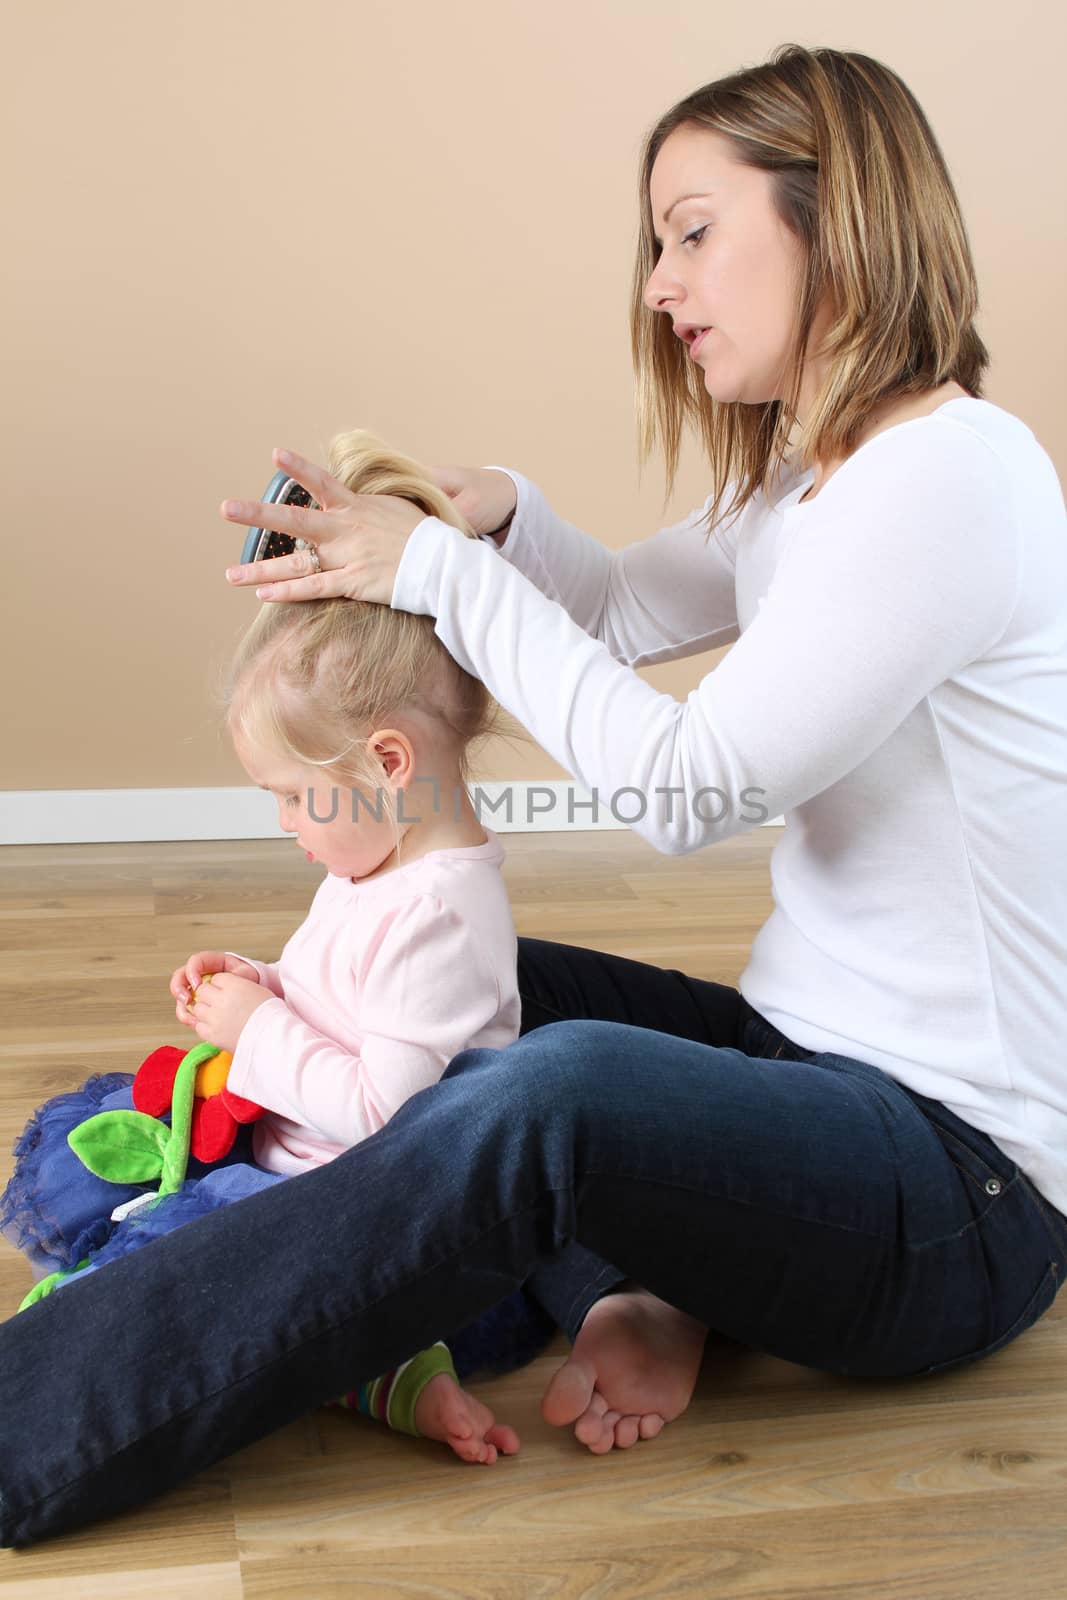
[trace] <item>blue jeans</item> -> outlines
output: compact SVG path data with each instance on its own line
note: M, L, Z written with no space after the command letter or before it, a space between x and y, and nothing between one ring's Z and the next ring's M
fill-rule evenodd
M440 1082L408 1101L382 1131L334 1161L197 1220L0 1325L0 1540L20 1546L141 1502L466 1324L525 1282L568 1278L572 1304L626 1275L735 1340L791 1361L856 1378L930 1375L999 1351L1051 1305L1067 1263L1067 1219L1053 1209L991 1139L863 1061L794 1046L728 988L594 952L520 939L525 1033L507 1049L462 1051Z

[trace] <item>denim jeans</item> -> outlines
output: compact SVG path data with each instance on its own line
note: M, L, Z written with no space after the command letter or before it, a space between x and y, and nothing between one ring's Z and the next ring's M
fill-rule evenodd
M793 1362L857 1378L931 1375L1000 1350L1051 1305L1067 1263L1067 1219L1051 1207L996 1144L937 1103L907 1091L873 1064L792 1045L729 988L582 949L520 939L524 1032L508 1049L461 1051L440 1082L410 1099L383 1130L334 1161L197 1220L0 1325L0 1542L21 1546L141 1502L464 1325L523 1283L579 1304L625 1274L734 1340Z

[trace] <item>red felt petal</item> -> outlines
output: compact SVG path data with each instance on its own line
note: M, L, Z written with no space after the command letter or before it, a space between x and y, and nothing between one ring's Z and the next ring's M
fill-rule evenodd
M235 1120L240 1123L250 1123L263 1115L265 1108L251 1101L232 1093L227 1087L223 1087L219 1096Z
M151 1116L158 1116L170 1108L174 1082L185 1052L173 1046L163 1046L155 1050L144 1060L135 1077L132 1088L133 1103L136 1109Z
M232 1116L223 1104L220 1095L215 1095L205 1099L195 1098L191 1125L190 1146L191 1154L202 1162L209 1163L220 1160L232 1149L237 1134L237 1126Z

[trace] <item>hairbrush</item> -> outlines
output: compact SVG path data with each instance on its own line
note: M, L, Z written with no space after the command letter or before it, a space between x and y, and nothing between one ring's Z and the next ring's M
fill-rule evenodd
M295 539L290 535L263 528L251 528L248 532L242 552L241 563L248 563L290 554L296 549ZM282 470L275 474L261 498L264 503L301 506L319 509L318 504L307 490Z

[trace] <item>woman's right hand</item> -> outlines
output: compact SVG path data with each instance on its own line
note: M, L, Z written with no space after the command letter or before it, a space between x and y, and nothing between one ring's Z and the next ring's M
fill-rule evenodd
M189 1003L196 989L207 974L229 972L258 983L259 975L255 967L240 958L221 951L199 951L187 958L186 962L173 973L169 987L172 995L176 1001L176 1015L179 1022L191 1027L196 1026L196 1019L189 1007Z
M494 468L441 466L426 468L428 474L449 497L477 534L491 534L514 512L517 502L517 491L514 482L506 473ZM500 545L507 535L507 529L495 540Z

